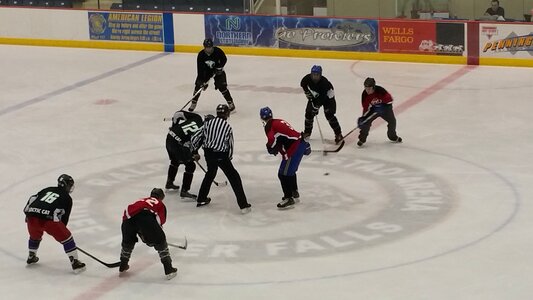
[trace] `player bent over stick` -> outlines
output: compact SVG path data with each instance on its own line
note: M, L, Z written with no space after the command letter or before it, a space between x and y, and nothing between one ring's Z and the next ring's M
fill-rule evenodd
M396 120L392 106L393 100L392 96L382 87L377 85L375 79L369 77L364 80L364 90L362 93L361 100L363 111L363 115L356 120L360 129L359 140L357 144L360 148L366 142L370 129L372 123L376 118L381 117L386 121L388 125L387 135L390 141L398 143L402 143L402 138L397 135L396 130Z
M196 201L197 195L193 194L189 192L196 167L195 161L200 159L198 152L191 150L191 136L203 126L203 120L201 116L197 114L180 110L176 112L172 118L172 125L169 129L166 139L166 147L170 162L167 175L167 179L165 187L168 190L178 190L179 186L174 185L174 181L178 172L178 168L181 164L185 165L185 171L183 175L180 197L187 200Z
M28 244L29 250L29 255L27 259L27 265L38 263L37 251L45 231L63 245L65 252L70 260L72 269L76 274L85 270L85 264L78 260L77 246L67 226L72 208L72 199L70 195L74 189L74 181L72 177L66 174L61 174L57 180L58 182L57 187L49 187L42 190L36 194L30 197L24 209L26 216L27 227L30 236Z
M138 241L137 234L142 238L140 239L150 247L154 247L157 251L164 268L165 275L167 279L171 279L177 275L177 268L172 267L172 261L168 247L166 236L163 230L162 225L166 222L167 212L166 207L162 202L165 197L163 190L155 187L151 192L149 197L142 198L131 204L125 209L121 228L122 234L122 247L120 257L119 275L128 270L130 258L135 245Z
M260 108L260 117L263 123L267 139L266 147L269 154L276 155L281 153L282 159L278 172L278 177L280 181L283 193L282 201L276 205L280 209L292 208L295 203L299 202L299 196L296 173L303 156L311 154L311 148L309 143L304 140L299 132L293 129L291 125L282 119L274 119L271 109L268 107Z

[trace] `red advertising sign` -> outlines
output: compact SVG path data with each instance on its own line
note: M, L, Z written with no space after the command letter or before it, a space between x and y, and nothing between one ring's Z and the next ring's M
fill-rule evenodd
M436 23L432 22L400 21L384 20L379 22L379 33L380 45L379 43L380 52L395 53L430 54L434 54L434 46L436 39Z

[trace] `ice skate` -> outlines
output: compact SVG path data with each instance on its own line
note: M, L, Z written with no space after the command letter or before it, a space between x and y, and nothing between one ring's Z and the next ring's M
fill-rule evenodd
M342 133L337 133L339 134L335 134L335 144L339 144L343 139Z
M129 260L122 258L121 257L119 268L119 273L122 273L128 270L129 270L129 266L128 262Z
M402 141L403 141L401 137L397 137L396 140L392 140L393 143L402 143Z
M300 198L299 192L296 190L295 189L292 193L292 196L294 197L292 197L295 203L299 203L300 201L299 197Z
M78 260L79 259L70 258L71 262L71 265L73 270L75 274L78 274L86 270L86 265Z
M36 263L40 260L39 259L36 255L35 253L31 253L30 251L29 257L28 255L27 261L26 261L28 265L31 265Z
M197 197L197 195L189 193L188 191L183 191L183 189L180 193L181 200L182 199L188 201L196 201Z
M175 191L180 189L180 187L171 182L167 182L165 186L165 189L168 191Z
M290 209L288 208L293 208L293 207L295 203L294 199L291 197L283 197L281 202L277 204L277 207L281 210Z
M175 277L176 277L177 273L178 270L172 266L172 262L170 258L171 257L167 257L163 259L162 258L162 262L164 267L165 276L167 280L169 280Z
M199 207L207 205L211 202L211 200L208 196L208 198L204 200L199 200L197 201L197 205L195 206Z
M247 214L251 212L251 206L249 203L248 206L241 209L241 214Z
M233 101L227 101L228 106L230 110L230 112L231 114L236 112L235 110L235 106Z
M195 109L197 105L197 101L193 100L192 102L191 100L191 103L188 109L189 112L193 112Z

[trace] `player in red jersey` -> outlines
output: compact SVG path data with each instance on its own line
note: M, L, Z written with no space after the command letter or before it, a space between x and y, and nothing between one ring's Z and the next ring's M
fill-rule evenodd
M282 158L278 173L278 177L280 181L283 192L283 197L281 202L276 205L280 209L284 209L292 207L297 202L299 202L299 196L296 173L303 156L311 154L311 148L309 143L302 139L301 133L293 129L291 125L285 121L280 119L274 119L270 107L265 107L260 109L260 117L263 122L267 140L266 146L268 153L274 155L281 154Z
M360 129L359 140L357 145L361 147L366 142L372 122L379 117L383 118L388 124L387 137L394 142L401 143L403 139L396 134L396 120L392 106L393 98L383 87L377 86L374 78L365 78L364 85L364 90L361 97L363 112L362 116L358 118L358 126ZM373 112L376 114L372 116Z
M67 226L72 208L72 199L70 194L74 189L74 181L72 177L66 174L59 175L57 187L49 187L42 190L36 194L30 197L24 209L28 231L30 236L28 244L29 250L29 255L27 259L27 264L30 265L38 262L37 252L44 232L50 234L54 239L62 244L65 252L69 258L73 270L76 274L85 270L85 264L78 260L77 247L72 235Z
M168 247L165 234L163 230L162 225L166 222L167 212L166 208L162 201L165 195L162 189L154 188L151 192L150 197L142 198L131 204L126 208L123 215L122 229L122 247L120 257L119 273L123 273L129 269L128 263L135 245L138 241L137 235L139 235L142 241L150 247L154 247L158 252L167 279L171 279L177 275L177 268L172 267L172 261Z

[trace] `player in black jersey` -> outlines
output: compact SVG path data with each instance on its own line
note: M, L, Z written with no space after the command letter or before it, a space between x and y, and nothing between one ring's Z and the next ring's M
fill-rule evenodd
M62 244L65 252L69 258L72 268L76 274L85 270L85 264L78 260L77 247L71 233L67 227L72 207L72 199L70 195L74 188L74 181L72 177L63 173L58 179L58 187L48 187L31 196L28 201L24 209L28 231L30 236L28 244L29 250L29 255L27 259L27 265L36 264L39 260L36 254L43 236L44 232L50 234L54 239Z
M339 143L342 139L341 127L335 115L336 113L336 103L334 89L332 85L328 79L322 75L322 70L321 66L315 65L311 68L311 72L303 77L300 84L308 100L305 112L304 130L303 137L306 138L310 136L313 128L314 118L318 113L321 106L324 106L324 114L330 126L333 130L335 135L335 142Z
M203 126L203 120L201 116L195 113L183 111L177 111L172 118L172 125L169 129L166 140L166 147L170 162L168 170L167 180L165 188L178 190L180 187L173 184L177 174L179 165L184 163L185 167L185 171L183 175L180 197L184 199L186 198L196 200L197 196L188 192L190 190L194 172L196 168L195 160L198 160L200 157L197 151L191 150L191 136Z
M207 38L203 43L204 49L199 52L197 58L197 76L195 82L195 88L193 94L196 94L197 91L201 89L206 90L209 79L214 76L214 81L215 89L218 89L226 100L231 112L235 111L235 107L233 99L227 87L227 83L226 74L224 70L227 60L227 58L223 50L218 47L214 46L212 39ZM194 97L188 110L192 112L196 107L199 96L199 94L195 97Z

